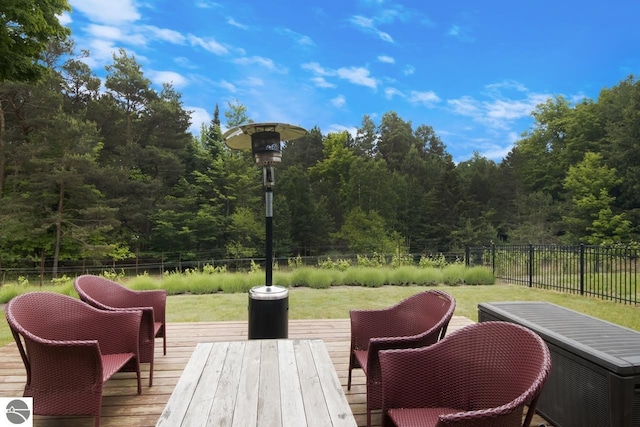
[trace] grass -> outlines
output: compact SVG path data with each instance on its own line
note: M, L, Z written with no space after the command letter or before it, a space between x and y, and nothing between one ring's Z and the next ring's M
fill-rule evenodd
M640 307L632 306L593 298L567 294L515 285L498 284L490 286L435 286L429 288L438 288L450 293L456 298L456 306L455 315L461 315L477 321L478 304L484 302L511 301L545 301L553 303L621 325L640 330ZM429 289L423 286L382 286L378 287L346 286L340 286L327 289L295 288L289 289L289 319L348 318L351 308L383 308L395 303L415 293ZM247 320L247 312L248 298L246 294L215 294L213 295L184 295L170 296L168 304L168 321L173 322L242 320Z
M433 286L450 293L456 298L456 314L478 321L478 304L484 302L511 301L546 301L630 328L640 330L640 307L622 304L578 295L568 294L516 285L497 284L491 285L445 285ZM432 287L410 285L398 286L383 285L376 282L376 287L362 286L332 286L327 289L318 289L303 287L289 287L289 319L333 319L348 318L350 308L380 308L389 306L415 293ZM246 291L233 293L223 292L200 295L186 294L170 296L167 303L167 322L203 322L233 320L247 320L248 297ZM6 321L0 324L0 345L5 345L13 340ZM131 286L140 289L152 289L158 286L152 282L145 279L131 281ZM75 295L74 287L67 285L53 286L39 289L61 292L70 295ZM196 291L202 288L202 284L196 280L187 283ZM226 288L224 276L220 276L219 290ZM450 280L460 276L454 272L450 272ZM0 291L11 292L11 288L1 287ZM253 280L249 280L244 286L254 286ZM324 279L329 282L332 276Z

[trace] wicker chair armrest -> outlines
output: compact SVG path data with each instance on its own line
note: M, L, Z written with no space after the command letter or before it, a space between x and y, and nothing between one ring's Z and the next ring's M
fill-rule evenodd
M352 349L366 350L368 347L370 339L379 336L382 327L388 325L391 308L384 308L380 309L363 310L355 309L350 310Z
M367 377L369 381L376 382L380 382L382 378L380 367L379 352L385 350L409 349L418 347L424 345L424 334L419 335L396 337L391 337L373 338L369 341L369 345L367 355ZM434 334L436 338L433 342L437 341L437 335Z
M79 331L82 335L95 337L99 344L101 354L135 353L137 357L139 353L138 346L142 314L142 310L119 310L117 311L96 311L95 322L87 322L83 325L79 326Z
M477 427L492 427L498 425L520 425L522 418L522 413L524 409L524 402L515 403L515 401L508 404L493 408L439 415L440 420L437 426L458 427L463 427L467 426L471 423Z
M144 290L142 291L131 291L133 298L130 299L130 304L137 307L149 307L153 308L155 322L164 322L165 318L166 302L166 290Z
M32 389L46 389L83 388L82 384L85 384L84 388L90 389L95 386L102 384L102 361L99 343L95 340L71 340L61 341L37 338L33 341L26 343L29 355L31 385Z
M140 333L149 338L152 339L154 338L154 322L158 320L154 318L156 312L153 307L149 306L141 306L139 307L128 307L124 308L116 307L108 307L108 310L113 311L125 312L134 311L138 311L142 312Z

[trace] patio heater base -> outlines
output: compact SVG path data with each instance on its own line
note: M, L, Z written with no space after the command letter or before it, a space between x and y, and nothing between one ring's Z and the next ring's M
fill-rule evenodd
M249 313L248 328L248 339L269 339L288 338L288 289L277 286L259 286L252 288L249 292L249 302L248 309Z

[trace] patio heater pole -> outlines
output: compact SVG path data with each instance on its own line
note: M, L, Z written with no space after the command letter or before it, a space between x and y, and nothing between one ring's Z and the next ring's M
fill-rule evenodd
M273 192L272 187L274 183L273 166L263 166L263 178L265 190L265 228L266 232L265 253L265 284L267 287L272 286L273 282L272 278L273 274Z
M248 339L288 338L288 289L273 285L273 204L274 164L281 161L281 141L287 141L299 138L306 134L306 130L293 125L278 123L253 123L236 127L229 130L222 136L229 148L244 150L251 149L258 166L262 166L263 178L263 183L265 190L265 285L253 287L249 292L249 310Z

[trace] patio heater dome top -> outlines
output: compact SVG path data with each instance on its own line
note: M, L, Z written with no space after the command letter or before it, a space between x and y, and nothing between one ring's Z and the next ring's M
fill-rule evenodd
M252 149L252 135L260 133L278 133L281 141L289 141L297 139L303 136L308 132L305 129L298 126L282 123L253 123L241 125L230 129L222 135L226 145L230 148L240 150L248 150Z

